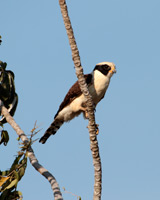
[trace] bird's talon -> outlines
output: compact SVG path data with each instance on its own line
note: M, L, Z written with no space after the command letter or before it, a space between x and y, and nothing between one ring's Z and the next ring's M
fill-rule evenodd
M94 125L96 126L96 135L100 134L99 133L99 127L98 129L99 125L99 124Z

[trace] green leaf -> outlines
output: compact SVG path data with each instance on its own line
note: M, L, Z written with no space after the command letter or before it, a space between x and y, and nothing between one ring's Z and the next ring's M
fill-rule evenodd
M9 174L9 170L5 170L7 171L0 171L0 176L7 176Z
M5 188L4 190L9 189L13 188L12 187L16 188L17 187L18 179L17 178L15 179L6 187Z
M25 167L21 167L23 168L20 168L18 172L19 176L19 182L23 176L25 172Z
M0 143L1 145L2 143L6 146L9 140L9 135L7 131L6 130L2 130L1 132L1 136Z
M22 155L18 155L14 161L10 169L10 171L11 173L14 169L15 171L18 165L18 163L21 158L23 154Z

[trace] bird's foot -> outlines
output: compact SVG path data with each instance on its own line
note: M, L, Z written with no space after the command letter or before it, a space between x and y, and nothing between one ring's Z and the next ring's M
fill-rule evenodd
M88 115L87 109L84 113L84 116L87 120L89 118Z
M99 127L98 129L99 125L100 124L97 124L95 125L96 129L96 135L100 134L99 133Z
M80 107L80 109L83 113L84 118L87 119L88 119L88 112L86 107Z

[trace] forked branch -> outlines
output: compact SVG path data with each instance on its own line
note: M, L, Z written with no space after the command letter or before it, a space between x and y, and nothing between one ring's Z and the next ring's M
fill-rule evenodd
M28 156L31 164L36 170L48 180L51 185L51 187L53 191L55 200L63 200L62 195L60 191L59 185L58 184L54 176L47 170L41 165L39 163L37 159L31 146L29 146L27 153ZM1 113L6 119L6 120L16 132L19 137L20 137L24 144L27 144L29 141L27 137L24 132L15 121L11 115L9 113L7 109L3 106L3 103L0 99L0 107Z

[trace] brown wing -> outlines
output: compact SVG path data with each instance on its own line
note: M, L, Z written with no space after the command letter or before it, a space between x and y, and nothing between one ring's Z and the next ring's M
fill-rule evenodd
M59 109L56 114L54 118L56 117L61 110L69 104L76 98L82 94L78 81L75 82L75 83L69 90L63 101L59 107ZM85 75L84 75L87 85L89 85L91 83L92 79L92 74L87 74Z

